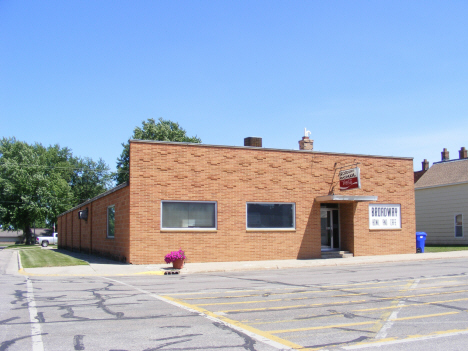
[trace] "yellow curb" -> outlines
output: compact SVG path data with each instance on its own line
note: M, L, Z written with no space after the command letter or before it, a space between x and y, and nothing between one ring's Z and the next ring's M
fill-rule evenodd
M164 275L164 272L162 271L149 271L145 272L133 273L136 275Z
M152 271L146 272L117 274L97 274L99 273L93 274L49 274L29 273L27 272L22 268L18 270L18 273L27 276L47 276L68 277L74 277L72 276L81 277L89 277L110 276L108 277L117 276L121 276L142 275L164 275L164 272L160 271Z

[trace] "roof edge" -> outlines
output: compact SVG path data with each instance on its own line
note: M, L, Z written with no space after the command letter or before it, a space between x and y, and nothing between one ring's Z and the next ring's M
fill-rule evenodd
M110 189L90 199L70 209L58 215L57 217L59 217L71 212L92 202L100 198L119 190L129 185L129 181L122 183L113 188Z
M468 184L468 181L463 181L465 182L450 183L446 184L442 184L427 186L418 187L416 186L417 182L415 185L415 190L425 189L432 188L448 186L451 186L464 184Z
M368 157L377 158L400 159L405 160L413 160L413 157L384 156L379 155L375 155L355 154L347 153L325 152L321 151L299 150L286 149L268 148L263 147L241 146L216 145L208 144L204 144L184 142L158 141L150 140L146 140L132 139L128 142L135 143L147 143L156 144L177 145L181 145L199 147L225 148L236 149L248 149L260 151L267 151L288 152L297 153L318 154L344 156Z

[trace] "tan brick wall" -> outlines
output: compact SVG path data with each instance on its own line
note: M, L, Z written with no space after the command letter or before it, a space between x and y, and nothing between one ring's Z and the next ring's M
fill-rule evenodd
M96 254L127 262L129 255L129 187L127 186L63 215L59 217L59 225L58 229L59 237L59 247L75 251ZM115 234L114 238L107 238L107 207L115 204ZM88 207L88 221L78 219L78 211L87 209Z
M247 148L238 148L159 143L130 142L130 247L129 262L137 264L150 263L163 263L164 255L170 251L183 248L192 262L316 258L320 258L320 204L314 201L315 197L327 195L332 187L336 195L375 195L379 197L377 203L401 203L402 219L402 229L389 231L369 231L368 226L368 203L340 204L342 234L342 245L357 256L415 252L415 233L413 171L412 159L404 159L274 150ZM218 227L216 232L160 231L161 200L217 201L218 211ZM246 202L293 202L296 206L296 231L246 231ZM355 161L360 163L362 189L355 189L341 193L336 184L335 166L350 164Z

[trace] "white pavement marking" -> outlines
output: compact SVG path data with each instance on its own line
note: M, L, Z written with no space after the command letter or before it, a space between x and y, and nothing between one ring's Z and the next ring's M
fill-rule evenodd
M294 348L286 346L262 336L240 327L229 323L223 320L219 319L178 303L174 301L166 299L163 297L152 293L148 291L120 281L105 277L101 278L112 281L132 288L140 292L148 295L163 302L171 304L177 307L199 315L212 321L223 324L244 334L248 335L248 336L275 348L281 350L295 350Z
M393 325L396 318L401 309L402 306L404 306L406 301L402 300L398 303L397 307L400 307L391 313L391 314L386 322L382 327L380 331L376 334L375 339L385 339L389 330ZM416 279L412 285L407 289L409 290L414 289L418 284L420 281L420 279Z
M29 314L31 325L32 349L34 351L44 351L44 349L41 332L41 327L38 319L37 318L37 311L35 302L34 298L33 285L30 279L26 277L27 294L26 296L27 298Z
M343 347L343 349L349 350L366 348L371 347L379 347L388 345L405 343L426 340L435 339L444 337L448 337L466 334L468 334L468 330L462 330L464 331L453 332L449 332L444 334L430 335L419 337L412 337L398 340L394 340L378 342L365 344L361 344Z

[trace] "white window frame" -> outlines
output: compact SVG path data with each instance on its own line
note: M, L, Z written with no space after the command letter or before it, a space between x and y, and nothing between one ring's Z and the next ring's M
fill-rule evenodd
M107 217L106 224L106 237L109 238L115 238L115 213L116 213L115 209L115 205L110 205L112 206L108 206L106 210L106 219ZM114 212L114 231L113 235L109 235L109 209L112 208L113 208Z
M181 200L161 200L160 219L160 226L161 230L168 231L194 231L192 232L200 231L204 232L209 231L217 231L217 201L193 201L187 200L189 201ZM165 203L203 203L214 204L215 206L215 226L212 228L186 228L182 227L178 228L167 228L163 227L163 204Z
M246 214L245 218L246 222L246 230L251 231L295 231L296 229L296 213L295 206L296 204L292 202L246 202ZM271 205L292 205L293 211L293 227L285 228L249 228L248 225L248 205L250 204Z
M454 232L455 238L462 238L464 237L463 226L464 228L463 221L463 215L462 213L458 213L454 215ZM461 233L462 234L461 236L457 236L457 219L456 219L458 215L462 216Z

